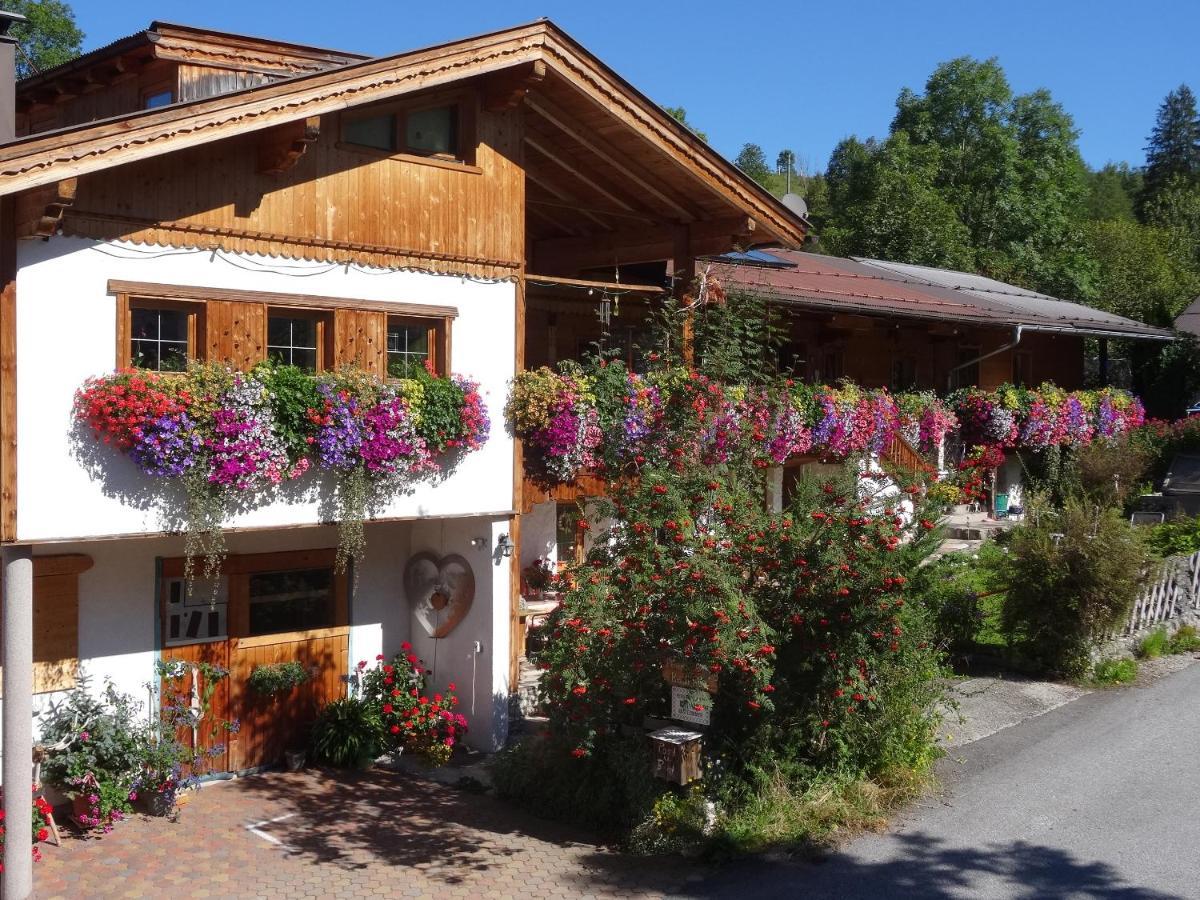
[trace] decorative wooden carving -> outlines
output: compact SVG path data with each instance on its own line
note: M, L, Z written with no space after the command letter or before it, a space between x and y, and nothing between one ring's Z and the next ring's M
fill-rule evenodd
M404 581L406 594L417 618L430 636L436 639L445 638L464 619L472 606L475 592L475 579L469 562L460 555L453 554L438 558L433 553L423 552L413 556L405 566Z
M529 90L542 82L545 78L547 69L544 61L536 60L493 78L483 95L483 108L490 112L498 112L513 109L523 101Z
M281 174L293 168L304 154L310 144L317 140L320 134L320 116L314 116L268 130L261 139L258 150L258 169L262 174Z
M21 238L48 238L56 233L61 225L65 210L74 204L77 193L78 178L69 178L20 195L17 201L17 236Z

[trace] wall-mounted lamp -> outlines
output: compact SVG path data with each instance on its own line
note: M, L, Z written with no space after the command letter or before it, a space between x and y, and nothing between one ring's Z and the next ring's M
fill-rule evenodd
M508 558L512 556L513 552L513 547L508 534L501 534L497 540L497 549L502 557Z
M470 544L472 548L481 549L488 547L489 539L486 537L475 537L470 539Z

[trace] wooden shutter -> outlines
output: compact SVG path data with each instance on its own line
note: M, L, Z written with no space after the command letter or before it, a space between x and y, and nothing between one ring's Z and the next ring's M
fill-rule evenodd
M334 313L334 366L353 365L379 377L386 377L387 317L384 312L339 308Z
M34 558L33 600L34 604L33 619L34 694L66 690L75 687L78 662L78 575L92 566L92 557L80 554Z
M212 300L207 304L206 325L206 357L209 361L226 362L240 370L248 370L266 358L267 308L264 303Z

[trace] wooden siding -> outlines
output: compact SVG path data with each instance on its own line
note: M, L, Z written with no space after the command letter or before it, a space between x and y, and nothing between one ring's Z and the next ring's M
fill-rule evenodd
M176 102L186 102L258 86L278 79L264 73L243 71L206 66L179 64L177 72Z
M174 246L217 247L231 251L391 266L404 266L498 277L514 276L524 253L524 178L520 163L521 109L478 113L476 167L428 164L363 153L338 146L336 114L323 117L320 136L292 169L276 176L257 172L258 142L270 138L253 133L83 177L65 232Z

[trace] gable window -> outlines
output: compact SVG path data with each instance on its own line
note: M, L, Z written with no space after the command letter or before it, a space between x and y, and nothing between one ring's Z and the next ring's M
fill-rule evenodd
M308 372L322 371L324 367L324 342L327 316L295 310L270 309L268 313L267 334L267 357L271 362L294 366Z
M387 320L387 374L389 378L413 378L422 370L430 370L437 374L446 374L447 370L444 349L446 327L444 321L414 317L389 316Z
M407 155L429 159L463 163L473 163L469 130L470 117L465 113L469 107L460 94L453 97L455 102L431 102L420 106L392 104L342 115L340 143L351 148L365 148L390 154Z
M203 309L201 304L195 303L148 299L133 299L128 301L124 316L126 337L121 348L121 367L144 369L161 372L184 372L190 360L198 359L198 337Z

